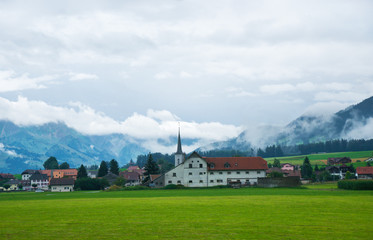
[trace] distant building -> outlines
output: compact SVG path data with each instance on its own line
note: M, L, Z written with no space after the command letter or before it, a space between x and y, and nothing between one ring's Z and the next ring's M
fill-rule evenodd
M78 171L77 169L53 169L51 170L41 170L39 171L43 174L46 174L48 177L50 181L51 179L52 178L71 178L75 180L77 179L77 175Z
M327 164L329 165L344 164L353 162L351 160L351 158L347 157L343 157L341 158L328 158L327 160Z
M128 186L132 186L139 185L141 183L140 174L136 171L124 171L119 173L119 176L124 178L126 181L126 185Z
M72 178L52 178L50 182L51 191L54 192L69 192L73 191L74 183L74 179Z
M49 180L48 176L46 174L42 174L40 171L36 171L30 178L31 183L31 187L34 184L36 184L38 189L48 190Z
M37 170L28 169L24 171L23 171L21 175L22 175L22 180L29 180L33 173L34 174Z
M0 173L0 181L3 180L9 180L14 179L14 175L7 173Z
M359 179L373 179L373 166L369 166L371 167L357 167L356 170L356 177Z
M349 166L347 166L344 164L340 166L328 166L324 169L327 171L333 176L337 176L340 179L344 179L347 171L351 172L349 173L354 173L354 171L353 167Z
M97 178L98 174L98 170L87 170L87 176L91 178Z
M289 163L283 163L285 164L281 164L281 170L289 171L293 171L295 170L295 166Z

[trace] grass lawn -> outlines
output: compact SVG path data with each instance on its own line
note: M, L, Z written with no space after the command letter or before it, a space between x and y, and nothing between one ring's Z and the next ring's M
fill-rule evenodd
M0 239L372 239L373 233L370 220L373 215L373 191L351 191L332 189L332 185L323 187L314 187L299 189L269 189L253 188L231 189L200 189L103 192L95 191L64 193L0 193L0 214L1 218Z

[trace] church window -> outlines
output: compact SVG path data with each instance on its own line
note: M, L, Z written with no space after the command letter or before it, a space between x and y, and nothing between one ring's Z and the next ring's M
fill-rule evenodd
M192 164L189 164L189 168L192 168Z
M189 172L189 175L192 175L192 172Z
M176 173L173 173L173 177L176 177Z
M231 166L228 162L224 164L225 169L226 168L230 168Z
M170 180L167 182L170 184L172 184L172 181Z
M199 164L200 168L203 168L203 164Z

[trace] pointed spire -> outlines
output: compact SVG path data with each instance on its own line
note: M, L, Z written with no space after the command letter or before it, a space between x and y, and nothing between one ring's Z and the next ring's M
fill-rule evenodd
M180 130L180 122L179 124L178 139L178 143L177 150L176 154L182 154L182 152L183 154L181 145Z

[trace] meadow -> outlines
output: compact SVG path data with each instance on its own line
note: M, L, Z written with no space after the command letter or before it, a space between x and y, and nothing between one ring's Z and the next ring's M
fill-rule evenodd
M0 193L0 212L1 220L0 239L165 239L372 239L373 233L370 220L373 215L373 191L349 191L336 189L335 183L308 185L304 188L288 189L284 188L270 189L257 188L225 189L199 189L153 190L108 192L96 191L85 191L69 193Z
M289 163L297 165L302 165L304 160L307 155L312 165L318 164L319 166L326 165L327 161L328 158L345 157L349 157L351 158L353 163L354 163L354 167L361 166L366 166L366 163L362 161L367 159L368 158L373 157L373 150L371 151L365 151L347 152L325 153L313 154L305 155L291 156L281 157L277 157L277 159L279 159L281 163ZM269 163L273 163L275 158L265 158L265 160L269 162ZM355 162L359 160L362 162L360 162Z

